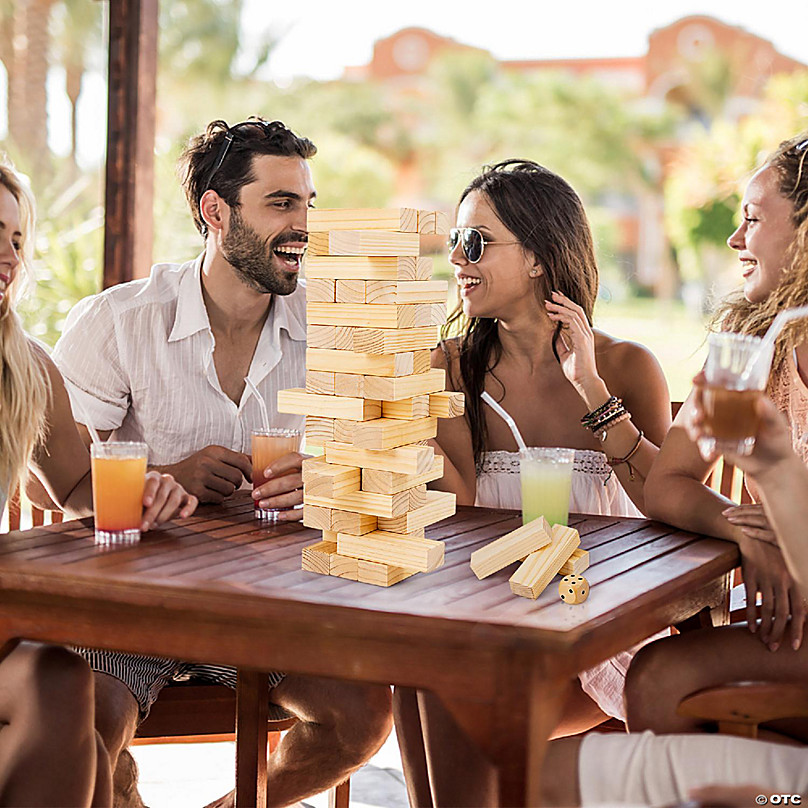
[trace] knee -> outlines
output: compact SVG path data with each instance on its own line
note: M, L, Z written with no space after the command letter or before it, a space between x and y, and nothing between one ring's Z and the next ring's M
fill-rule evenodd
M658 711L660 705L670 705L672 696L668 691L675 664L676 652L676 636L656 641L640 649L634 657L627 673L625 687L625 694L627 722L632 732L650 728L653 722L653 714Z
M111 768L115 768L119 754L128 744L134 735L139 715L139 709L134 697L128 687L121 681L107 674L95 673L95 726L102 739L109 754Z
M51 715L68 713L76 719L86 718L90 725L93 713L94 691L92 671L87 664L78 654L59 646L37 646L32 650L29 660L29 680L33 687L40 707Z
M343 754L349 757L351 764L358 767L367 761L381 746L389 735L393 725L392 710L392 696L390 688L385 686L359 686L352 698L340 704L335 720Z

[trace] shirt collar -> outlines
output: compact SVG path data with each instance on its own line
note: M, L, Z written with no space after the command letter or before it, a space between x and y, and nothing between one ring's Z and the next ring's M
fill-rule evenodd
M289 295L274 295L270 316L273 322L272 327L276 335L283 327L292 339L301 341L306 339L305 306L305 301L301 299L304 293L303 289L299 283L296 290Z
M201 280L201 266L204 252L193 261L189 262L179 281L177 289L177 302L175 320L167 342L179 341L204 330L210 330L210 324L202 293Z

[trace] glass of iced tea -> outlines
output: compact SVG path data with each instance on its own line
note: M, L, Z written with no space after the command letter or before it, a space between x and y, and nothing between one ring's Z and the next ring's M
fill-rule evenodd
M134 543L140 541L140 528L143 510L143 501L147 463L147 447L145 443L135 442L96 442L91 445L91 464L95 533L96 543L103 544Z
M772 358L770 349L763 355L761 351L763 340L756 337L728 332L710 335L708 345L708 355L704 370L706 384L703 391L704 421L705 436L699 439L699 446L705 456L715 455L728 451L741 455L748 455L754 447L759 421L756 412L756 403L766 386Z
M571 482L575 453L575 449L547 447L530 447L520 451L520 470L522 501L523 525L543 515L550 525L556 524L567 525L569 513Z
M302 432L298 430L278 428L263 428L252 430L252 480L254 488L263 484L266 480L264 473L267 467L285 454L299 451L302 439ZM255 512L255 518L264 521L275 521L282 510L289 508L271 509L258 508L256 503Z

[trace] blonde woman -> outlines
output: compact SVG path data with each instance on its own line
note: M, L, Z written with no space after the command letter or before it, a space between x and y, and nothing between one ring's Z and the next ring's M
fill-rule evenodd
M71 515L86 515L92 511L90 459L73 420L62 378L45 352L25 335L12 305L33 248L34 204L31 194L12 167L0 162L0 512L27 466L33 470L57 505ZM0 645L0 805L48 805L99 806L112 804L108 758L94 728L93 674L83 660L67 649L25 643ZM174 516L189 516L196 507L196 500L169 476L150 472L146 483L142 529L146 530Z

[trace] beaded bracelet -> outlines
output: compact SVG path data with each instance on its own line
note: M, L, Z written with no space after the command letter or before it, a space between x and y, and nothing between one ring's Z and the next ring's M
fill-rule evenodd
M631 414L623 408L622 411L616 414L607 421L598 425L597 429L592 431L601 443L605 442L608 431L612 429L615 426L631 418Z
M634 468L630 462L630 460L639 449L644 437L644 432L640 430L635 444L631 450L624 457L620 458L607 457L606 461L612 470L617 466L624 463L628 465L629 473L629 481L635 481ZM605 481L607 483L611 475L611 471Z
M594 410L588 413L581 418L581 424L590 429L592 423L596 423L609 410L619 408L622 404L622 400L615 396L611 396L606 402Z

